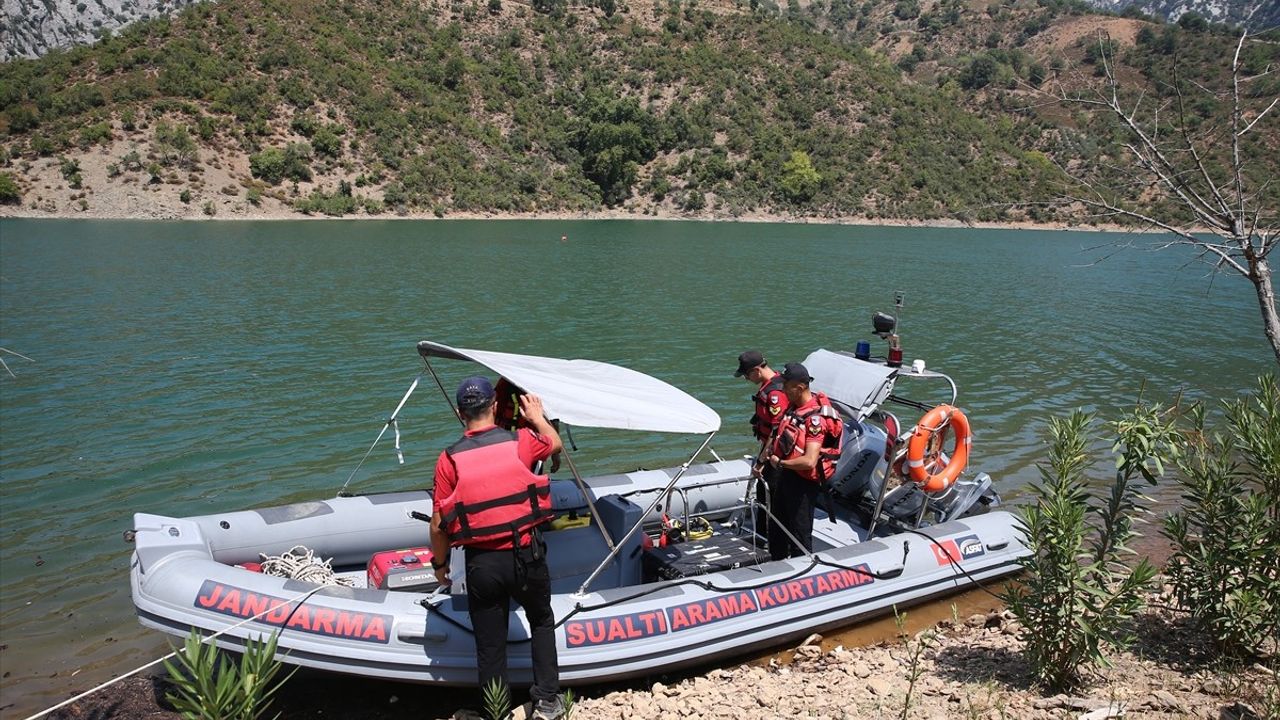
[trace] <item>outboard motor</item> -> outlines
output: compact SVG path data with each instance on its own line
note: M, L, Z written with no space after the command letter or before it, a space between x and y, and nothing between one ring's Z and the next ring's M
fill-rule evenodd
M846 419L844 423L843 443L841 454L829 483L833 497L844 506L854 507L869 496L873 504L880 491L887 466L884 454L887 444L887 434L880 428L867 422L852 422Z

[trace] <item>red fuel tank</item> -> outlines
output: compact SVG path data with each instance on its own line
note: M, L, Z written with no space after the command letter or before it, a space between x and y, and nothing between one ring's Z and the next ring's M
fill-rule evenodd
M368 587L378 589L412 591L426 591L437 585L431 562L433 554L430 548L409 548L381 552L372 556L367 567Z

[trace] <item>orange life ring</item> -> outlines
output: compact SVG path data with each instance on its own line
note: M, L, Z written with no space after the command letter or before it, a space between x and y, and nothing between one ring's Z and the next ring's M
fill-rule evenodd
M967 465L972 438L969 422L962 411L950 405L941 405L932 409L921 418L909 439L906 464L910 477L927 492L937 492L945 490L953 485ZM955 432L955 441L949 459L940 471L934 472L939 456L943 457L940 447L943 435L948 427ZM934 445L935 438L937 443L931 451L930 446Z

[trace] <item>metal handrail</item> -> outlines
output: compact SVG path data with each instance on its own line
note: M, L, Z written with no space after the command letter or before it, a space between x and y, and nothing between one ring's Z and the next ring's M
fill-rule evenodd
M692 464L695 459L708 447L717 432L711 432L693 455L685 463L680 466L680 470L674 475L665 488L662 494L659 494L619 542L613 547L608 555L582 584L575 595L584 596L591 584L617 556L630 539L640 530L646 517L655 510L662 500L664 495L671 490Z
M615 548L615 544L600 517L597 509L585 482L577 470L568 447L562 446L562 452L569 466L572 475L588 507L589 511L601 533L607 545L612 552Z

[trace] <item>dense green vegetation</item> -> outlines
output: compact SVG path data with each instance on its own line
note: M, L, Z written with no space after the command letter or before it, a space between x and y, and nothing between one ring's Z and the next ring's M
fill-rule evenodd
M1131 643L1156 567L1130 550L1150 514L1147 489L1159 483L1173 483L1183 501L1163 517L1163 534L1171 543L1171 554L1163 570L1171 590L1164 597L1186 615L1175 632L1206 638L1204 659L1227 670L1258 663L1274 672L1280 663L1280 567L1275 560L1280 550L1280 388L1273 374L1261 377L1255 391L1221 402L1226 422L1214 429L1206 421L1206 406L1168 407L1142 402L1107 427L1116 459L1114 478L1109 488L1091 489L1088 433L1093 416L1080 410L1049 422L1050 445L1047 463L1040 467L1042 482L1034 486L1032 502L1019 510L1032 554L1020 562L1027 571L1018 582L1006 585L1003 596L1021 623L1026 656L1038 680L1052 692L1078 687L1089 669L1106 663L1108 651ZM1262 699L1259 717L1275 717L1280 710L1280 695L1273 690Z
M584 210L624 204L730 215L754 211L879 217L1009 219L1011 203L1027 204L1034 218L1047 217L1036 203L1052 198L1057 172L1046 156L1080 149L1085 140L1059 131L1063 118L1015 112L1017 103L991 91L1041 84L1056 67L1019 46L1081 7L1059 0L992 2L983 11L949 0L923 11L913 0L840 0L780 8L769 0L713 8L673 0L627 3L599 0L586 7L550 0L528 7L480 0L292 3L281 0L240 0L194 6L174 17L137 24L95 45L0 66L0 130L10 163L80 153L118 138L138 142L142 154L122 152L112 172L150 182L184 182L183 174L219 155L249 156L250 176L241 179L247 201L271 194L303 211L337 214L391 210L488 211ZM1181 49L1192 34L1220 53L1227 36L1169 26L1135 49L1132 64L1156 76L1166 41ZM898 35L913 39L909 50L890 58L876 44ZM1083 148L1102 157L1108 147Z

